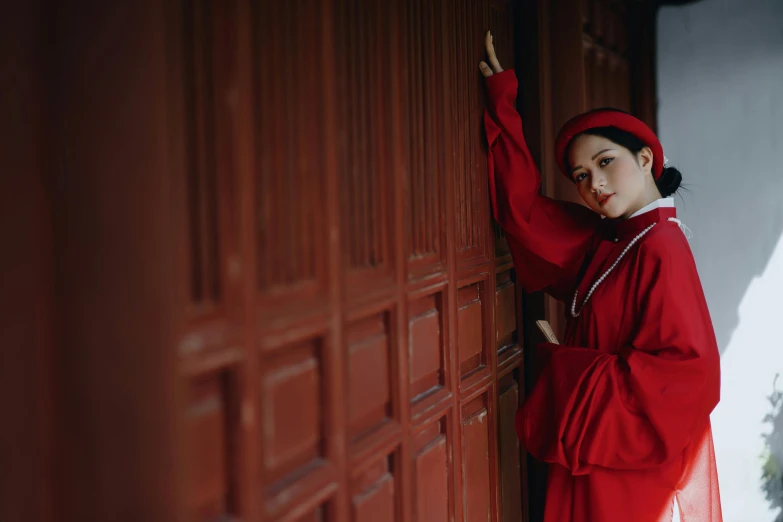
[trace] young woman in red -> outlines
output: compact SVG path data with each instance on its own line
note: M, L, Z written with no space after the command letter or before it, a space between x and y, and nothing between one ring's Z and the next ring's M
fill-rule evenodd
M524 446L534 458L549 463L545 522L670 522L676 504L684 522L718 522L722 519L709 416L719 399L720 359L713 328L694 260L671 199L682 178L678 170L667 167L659 139L643 122L620 110L602 109L576 116L561 128L555 146L559 168L571 180L587 206L553 200L539 194L540 176L524 140L520 118L515 108L517 81L513 71L502 69L495 54L490 33L485 42L489 63L479 63L489 95L485 123L489 145L489 177L494 217L505 229L520 283L526 291L544 290L567 304L567 323L564 343L539 345L542 372L517 414L517 431Z

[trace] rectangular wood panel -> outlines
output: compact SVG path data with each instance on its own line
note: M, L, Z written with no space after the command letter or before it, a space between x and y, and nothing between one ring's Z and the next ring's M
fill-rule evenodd
M279 312L281 303L320 294L325 291L326 222L323 218L326 209L323 196L325 185L325 134L324 91L320 86L324 73L321 60L314 60L323 44L322 12L324 4L317 0L294 0L285 2L253 2L252 63L254 101L253 116L255 131L255 189L257 278L259 290L277 305L271 312ZM300 307L318 302L310 300L298 303Z
M414 522L449 522L449 501L448 450L444 420L440 420L428 426L414 436L415 471L414 486Z
M381 313L347 326L348 358L348 413L351 436L356 438L378 427L391 416L391 396L390 383L392 378L390 360L389 313Z
M445 259L445 238L443 234L444 182L444 163L445 145L440 138L444 124L441 92L444 85L443 75L435 74L444 56L442 33L443 0L428 2L405 0L395 11L398 35L396 41L399 46L396 50L407 64L397 71L401 108L400 120L405 177L404 181L406 205L407 254L409 277L416 278L441 270Z
M294 522L326 522L330 520L326 515L326 511L323 507L319 507L313 511L296 518Z
M517 314L516 291L515 284L510 270L496 275L496 295L495 299L496 321L496 326L495 339L497 343L497 349L501 350L517 342Z
M465 510L464 515L465 522L487 522L491 520L492 507L491 502L489 434L488 412L485 404L486 396L480 396L462 408L463 442L463 453L462 457L463 473L463 490Z
M229 514L230 504L235 491L231 491L232 456L229 452L232 435L229 429L237 430L231 423L225 377L220 373L194 380L189 387L189 398L185 416L188 445L186 453L187 471L187 500L190 512L195 514L199 520L208 521L217 519L221 516Z
M393 199L391 179L390 137L392 132L389 100L391 85L391 72L388 66L390 49L388 45L390 27L388 3L375 0L340 0L333 3L333 14L336 51L335 76L339 133L337 139L339 161L343 257L351 273L370 270L374 274L388 274L390 261L390 203ZM361 279L364 286L380 281ZM354 282L349 288L361 288Z
M264 467L271 477L280 477L322 456L323 420L322 393L321 340L312 340L280 349L265 365L266 369L261 377L261 433L264 452Z
M486 177L486 164L481 133L485 96L481 76L475 74L475 64L480 59L480 50L472 40L458 35L480 34L486 29L484 18L481 14L482 5L478 2L454 2L447 13L447 21L444 25L447 35L456 44L448 46L451 102L450 109L452 140L454 190L457 258L461 261L486 261L485 246L487 242L488 196Z
M409 337L408 341L409 351L409 370L412 401L445 385L445 378L443 364L444 335L445 329L444 320L443 293L439 293L417 299L409 303Z
M583 28L584 65L585 77L584 87L587 108L613 107L631 112L629 60L628 38L629 14L625 3L611 0L594 0L582 6L584 19Z
M397 508L396 490L392 457L390 456L380 460L372 465L356 479L353 481L352 506L352 522L394 522L399 520Z
M515 418L519 403L519 386L513 374L509 374L499 384L498 413L499 463L500 467L501 507L501 522L516 522L522 519L522 486L521 481L520 446L515 426Z
M483 295L484 281L460 288L458 295L458 311L457 315L458 329L458 346L460 365L460 375L464 377L474 371L486 365L485 348L484 344L485 336L485 304L482 299Z

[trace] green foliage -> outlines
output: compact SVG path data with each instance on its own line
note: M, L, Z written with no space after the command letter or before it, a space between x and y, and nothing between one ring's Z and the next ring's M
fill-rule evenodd
M771 425L771 431L762 435L765 445L764 452L762 456L762 490L770 504L770 508L779 510L774 522L783 522L783 392L777 388L778 373L773 382L773 392L768 398L772 411L765 416L764 423Z

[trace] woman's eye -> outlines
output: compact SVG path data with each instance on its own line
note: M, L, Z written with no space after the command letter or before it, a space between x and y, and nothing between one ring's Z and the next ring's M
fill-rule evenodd
M610 158L604 158L599 162L599 166L604 167L610 163L613 159L613 158L608 157Z
M585 172L581 172L575 176L575 181L578 182L582 181L586 176L586 174Z

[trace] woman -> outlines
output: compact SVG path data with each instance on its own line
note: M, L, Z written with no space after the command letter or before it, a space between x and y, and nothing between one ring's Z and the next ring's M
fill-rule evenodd
M573 183L587 207L539 196L540 176L523 138L521 121L515 109L517 82L512 70L503 71L495 54L490 33L485 42L489 63L479 63L489 95L485 123L489 145L489 174L494 217L505 229L521 285L528 291L545 290L566 303L568 321L563 345L544 344L539 347L542 371L517 415L517 431L524 446L536 459L549 463L545 522L671 521L675 497L683 522L721 521L721 514L709 416L719 399L719 352L692 253L678 221L671 196L680 185L681 174L666 165L659 140L645 124L625 112L605 108L580 115L563 125L555 144L559 168Z

